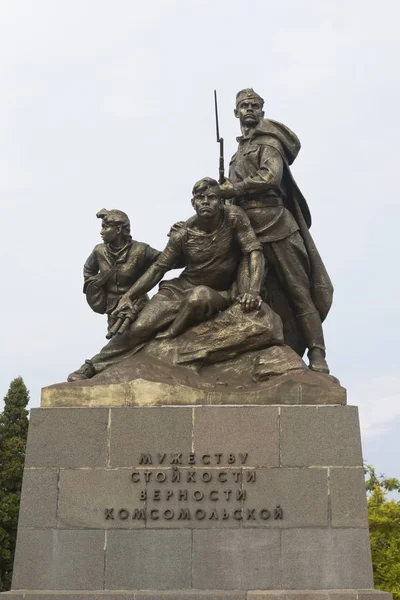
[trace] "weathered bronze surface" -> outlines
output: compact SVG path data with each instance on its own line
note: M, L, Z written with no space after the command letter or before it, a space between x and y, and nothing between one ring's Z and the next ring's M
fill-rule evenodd
M238 139L238 150L231 160L229 178L221 187L223 196L232 200L246 212L262 245L268 269L265 281L265 293L271 306L281 316L284 327L285 341L301 355L307 347L311 370L329 373L325 357L325 346L321 322L326 316L331 305L333 290L331 282L310 234L311 217L307 203L294 180L289 167L295 159L300 149L300 141L290 129L281 123L264 118L264 100L251 88L237 92L235 114L240 121L242 135Z
M300 358L307 347L311 370L327 375L329 371L326 361L322 322L330 308L333 290L330 280L308 230L312 219L307 205L288 168L300 149L299 139L284 125L264 118L262 98L250 88L237 93L235 115L240 121L242 131L237 152L231 160L228 180L224 175L222 141L219 132L217 108L217 140L220 144L219 182L205 177L194 185L192 203L196 214L185 222L175 223L170 231L168 244L162 253L131 239L128 215L119 211L101 211L103 244L97 245L84 266L84 292L93 311L108 314L108 342L98 354L69 376L70 382L94 378L99 385L104 371L107 384L121 382L121 364L134 364L145 370L150 358L167 365L172 380L172 366L191 372L210 384L210 366L215 365L220 379L227 376L240 387L240 380L259 384L260 380L283 375L294 370L303 371L307 368ZM162 281L165 274L173 268L184 268L183 272L173 280ZM147 293L159 282L159 289L149 302ZM281 349L271 353L270 348Z

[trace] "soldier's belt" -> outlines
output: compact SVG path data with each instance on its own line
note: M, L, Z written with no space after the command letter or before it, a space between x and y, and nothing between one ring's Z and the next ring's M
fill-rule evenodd
M271 196L269 197L260 197L252 198L246 197L248 198L239 199L238 204L244 209L271 207L283 206L283 199L281 198Z

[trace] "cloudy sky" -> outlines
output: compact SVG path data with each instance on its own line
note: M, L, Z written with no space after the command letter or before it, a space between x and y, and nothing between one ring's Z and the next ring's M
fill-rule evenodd
M218 147L214 138L213 89L218 88L221 132L226 140L226 156L233 154L239 129L233 111L236 91L252 85L265 99L267 115L290 126L302 140L302 150L292 170L314 215L312 232L336 287L335 302L325 326L330 368L348 390L349 404L359 404L366 460L388 475L400 477L400 401L398 277L400 205L398 177L400 158L399 3L395 0L286 0L199 0L3 0L0 6L0 122L1 286L2 342L0 346L0 397L5 396L10 380L21 374L31 392L31 406L38 406L41 387L62 380L104 344L105 319L91 312L82 293L81 269L84 260L99 239L99 223L94 214L101 208L119 208L130 214L134 237L162 249L170 225L191 215L190 193L193 183L203 175L217 176Z

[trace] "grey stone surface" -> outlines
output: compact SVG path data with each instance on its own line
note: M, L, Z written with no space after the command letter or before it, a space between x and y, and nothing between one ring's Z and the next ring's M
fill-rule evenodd
M107 444L108 409L72 408L53 408L49 409L31 409L25 466L33 467L49 466L54 467L83 467L106 466Z
M250 508L267 508L271 513L271 517L267 520L259 519L255 520L246 518L243 522L243 527L278 527L282 528L295 527L305 527L328 526L328 469L324 468L275 468L273 469L257 469L256 476L256 482L245 484L246 496L244 503L245 512ZM283 509L283 519L275 519L273 512L277 504Z
M280 588L280 530L241 530L193 530L193 588L203 589L246 590L252 589Z
M353 406L320 406L314 407L303 406L299 407L281 407L280 425L281 429L281 466L362 466L362 459L360 433L357 408Z
M241 527L241 522L233 518L232 514L233 510L242 508L243 504L242 499L237 500L236 492L241 490L241 483L234 483L232 469L216 469L180 468L181 482L167 485L154 482L150 482L146 487L147 495L147 511L159 509L160 518L156 520L148 519L147 528L187 528L191 529L218 528L237 528ZM165 509L174 511L174 517L170 520L163 518L162 514ZM187 474L195 472L196 483L187 483ZM202 481L202 473L208 473L213 479L209 483ZM204 510L206 516L200 520L196 518L196 510ZM188 500L179 500L180 491L187 492ZM231 514L230 518L223 520L222 515L223 508ZM225 483L218 482L217 478L220 473L224 473L223 478L228 478ZM166 494L168 490L174 493L167 501ZM214 493L210 495L211 490L218 493L218 500L211 500L216 497ZM187 518L190 513L190 519L186 518L182 510L188 509L189 513L185 513ZM231 490L227 500L224 490ZM157 495L157 489L160 495L160 501L154 500ZM175 518L180 515L181 519ZM200 498L201 493L204 497ZM216 513L211 512L215 509Z
M330 468L331 523L332 527L368 527L368 518L366 496L364 472L362 468Z
M131 513L134 507L144 508L145 504L136 497L134 485L131 480L131 469L112 470L98 469L83 469L77 470L68 469L60 471L60 482L58 516L58 527L106 529L111 528L136 528L145 526L144 521L132 519ZM114 509L113 514L114 518L105 519L105 508ZM129 510L129 517L122 519L118 513L122 509ZM126 513L120 513L126 517Z
M136 593L135 600L246 600L246 592L233 592L215 591L209 590L205 591L193 590L182 590L184 591L160 592L152 592L140 591Z
M183 589L191 587L191 530L176 530L172 531L160 530L111 530L107 532L106 569L105 589L135 589Z
M370 589L368 590L359 590L357 596L357 600L391 600L393 594L386 592L378 590Z
M135 592L127 592L123 593L119 592L99 591L94 592L78 592L60 592L56 593L52 592L39 593L31 592L26 593L24 600L136 600L136 596Z
M373 584L372 569L368 529L320 529L291 529L282 531L282 556L283 572L282 589L343 589L372 588Z
M43 529L45 530L20 529L18 535L12 589L55 590L81 590L104 589L104 531L98 531Z
M18 524L21 527L49 528L56 527L57 499L58 491L57 487L58 483L58 470L54 469L25 469L24 474Z
M248 592L247 596L247 600L357 600L357 590L281 590L277 592L273 591L260 591Z
M168 407L152 407L144 408L132 407L128 408L119 408L111 409L111 431L110 466L122 466L137 467L141 453L151 452L156 453L171 453L182 452L187 453L191 452L192 438L192 408Z
M255 406L245 407L198 407L194 409L194 448L196 453L248 453L247 466L279 466L279 432L278 407L269 406L259 407Z

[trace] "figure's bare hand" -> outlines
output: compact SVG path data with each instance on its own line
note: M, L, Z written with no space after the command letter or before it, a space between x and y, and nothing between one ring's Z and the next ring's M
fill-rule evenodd
M172 234L170 233L174 233L180 230L185 224L185 222L183 221L179 221L172 225L172 226L168 234L169 237Z
M254 310L258 310L261 308L262 300L261 296L254 292L249 292L239 295L238 300L241 305L242 310L246 313L250 312Z
M221 197L225 199L234 197L235 194L233 185L232 184L229 179L225 179L224 183L219 186L220 188Z
M112 313L111 312L112 317L117 318L120 313L129 313L134 311L134 303L131 299L127 294L126 294L121 297L121 298L117 306Z

